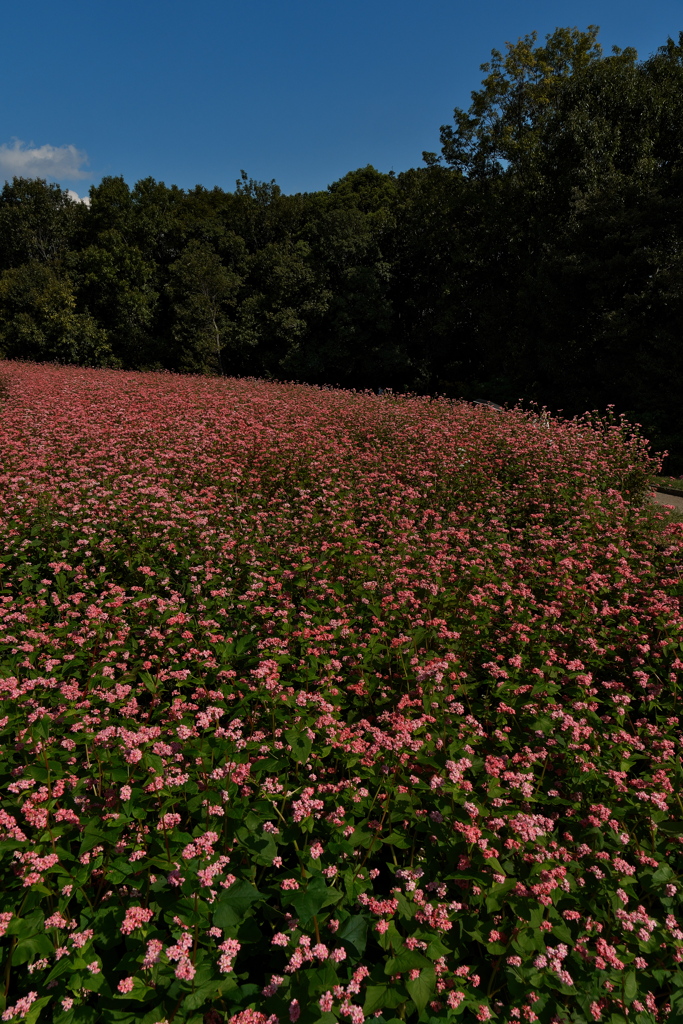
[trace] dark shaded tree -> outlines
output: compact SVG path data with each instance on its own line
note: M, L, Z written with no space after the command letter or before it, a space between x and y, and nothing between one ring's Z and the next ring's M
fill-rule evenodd
M71 199L67 192L55 184L48 184L45 180L14 177L11 183L6 181L0 195L0 271L33 261L49 264L60 260L73 244L76 233L87 218L88 211L86 206Z
M119 362L113 355L106 333L89 313L79 313L71 282L66 278L57 274L53 267L36 260L3 271L0 277L0 354L6 359L28 359L98 366L116 366Z
M158 302L158 277L156 265L147 259L136 245L129 243L118 229L99 231L96 242L69 255L68 266L77 290L79 311L92 315L106 331L111 347L125 368L132 369L158 368L164 365L164 344L156 335L156 317Z
M226 268L217 254L207 243L192 239L176 262L171 265L166 289L171 311L171 333L174 343L170 361L173 367L185 372L214 373L234 373L236 369L235 350L236 342L235 309L241 278L237 273Z

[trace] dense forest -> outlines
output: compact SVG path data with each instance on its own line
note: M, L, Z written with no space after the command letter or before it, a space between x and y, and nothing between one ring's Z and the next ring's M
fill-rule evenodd
M568 416L611 405L641 427L657 448L670 450L666 472L683 473L683 32L642 62L632 47L604 56L593 25L585 32L559 28L538 46L536 32L493 53L468 111L456 108L452 124L441 127L441 153L423 153L423 166L394 175L369 166L350 172L321 192L285 195L277 185L241 177L233 193L199 186L187 191L148 178L131 187L120 177L107 177L90 190L90 205L74 202L63 188L39 179L13 178L0 194L0 357L138 369L266 377L362 389L377 388L542 405Z

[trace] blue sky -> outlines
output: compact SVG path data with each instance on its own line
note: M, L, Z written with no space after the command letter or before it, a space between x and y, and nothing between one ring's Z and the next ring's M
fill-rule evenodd
M0 182L14 174L46 178L83 195L105 175L122 175L130 185L147 176L188 189L198 184L232 190L242 168L255 180L275 180L285 193L320 190L350 171L369 163L385 173L420 166L422 151L439 149L439 125L451 122L454 106L467 108L484 75L479 69L492 52L536 30L539 44L557 27L601 26L598 40L607 56L614 45L635 47L642 60L683 29L681 0L572 0L257 0L123 0L56 3L52 0L9 4L3 12L3 58L0 64Z

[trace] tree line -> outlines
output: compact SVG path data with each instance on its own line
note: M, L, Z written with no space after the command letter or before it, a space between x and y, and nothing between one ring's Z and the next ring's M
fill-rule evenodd
M683 472L683 418L680 413L683 373L683 31L642 62L633 47L603 55L596 25L586 31L558 28L538 46L536 32L493 54L468 110L455 109L452 124L440 128L440 153L422 153L424 166L385 175L369 165L350 172L323 191L285 195L276 184L253 181L244 171L233 192L199 186L187 191L147 178L130 187L121 177L107 177L90 190L90 206L76 202L58 184L16 177L0 193L0 356L149 370L267 377L354 388L385 388L509 403L534 402L569 415L613 405L670 455L668 472Z

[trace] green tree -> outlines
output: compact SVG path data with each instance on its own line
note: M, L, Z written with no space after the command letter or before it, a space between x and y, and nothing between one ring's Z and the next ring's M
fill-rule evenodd
M100 234L116 231L126 244L133 244L135 240L134 207L131 190L122 176L105 176L97 186L92 186L89 193L90 201L90 208L81 245L83 247L95 243Z
M532 350L550 392L572 410L612 403L640 422L658 445L679 451L679 465L683 456L683 429L678 429L677 395L683 385L683 353L679 344L683 301L683 147L677 125L683 124L683 32L677 45L670 39L650 60L637 64L635 50L617 54L572 76L546 128L540 171L548 184L543 212L546 235L543 258L521 291L522 302L536 294L535 315L528 331Z
M61 259L72 244L75 235L87 216L87 207L72 200L66 191L55 184L48 184L45 180L14 177L11 183L6 181L0 195L0 270L4 270L33 261L37 261L47 264Z
M231 258L230 254L235 234L234 225L230 215L232 196L217 186L211 189L198 185L184 194L176 222L177 235L180 241L180 251L191 238L207 244L223 258L226 246L225 256L228 263Z
M545 46L534 47L538 34L534 32L513 44L508 42L506 56L496 49L492 50L492 60L481 65L481 70L488 73L480 90L472 92L472 104L467 112L458 107L454 111L455 127L444 125L440 131L443 158L448 165L471 177L486 178L499 176L508 164L518 172L532 164L542 150L541 139L543 126L566 82L572 75L600 59L603 50L596 40L599 28L591 24L585 33L577 29L559 28L547 35ZM437 162L436 154L424 153L427 163Z
M391 270L389 252L397 190L395 176L383 174L370 165L349 173L323 191L302 197L296 237L308 247L307 263L312 273L306 297L307 332L288 352L283 364L288 375L314 382L359 387L392 386L398 376L405 377L406 362L393 330L393 313L390 295Z
M162 182L157 182L152 176L137 182L131 192L132 213L132 225L131 240L142 253L147 261L156 265L164 273L170 264L179 258L185 240L182 231L182 222L186 199L185 193L176 186L167 186Z
M162 365L163 347L156 334L156 317L158 302L157 279L157 266L145 258L138 247L128 243L117 229L100 231L96 243L69 255L68 265L77 289L79 310L91 314L106 331L113 351L127 369L155 368Z
M604 57L596 41L597 28L591 25L587 33L558 28L540 48L533 33L481 68L489 73L467 113L455 109L455 127L443 127L441 161L466 180L467 207L479 207L465 244L470 266L462 266L481 366L482 382L494 389L490 397L526 396L573 414L612 404L643 424L655 441L683 453L683 432L666 425L678 422L676 395L683 383L683 357L678 339L681 314L681 125L683 118L683 34L642 63L633 47ZM429 170L438 170L439 157L424 153Z
M581 69L599 61L602 51L596 40L598 28L590 25L587 32L560 27L546 37L545 45L536 46L536 32L506 46L506 55L494 49L491 60L480 67L486 74L480 90L473 92L470 110L454 109L454 126L441 126L441 154L423 153L427 168L410 182L403 218L414 238L413 245L402 245L406 270L413 263L417 281L429 277L440 284L424 282L429 302L421 306L420 289L401 288L406 297L404 322L415 336L410 350L422 349L422 385L469 397L486 397L515 402L522 377L529 397L535 395L536 381L529 382L530 367L519 373L520 337L524 339L526 315L520 304L520 287L539 260L547 210L539 205L547 199L546 183L540 170L546 126L569 79ZM427 240L420 240L419 219L431 225ZM441 229L433 210L443 209L448 232ZM402 284L408 276L405 270L400 275Z
M216 373L235 372L234 349L237 335L234 319L234 311L241 280L239 274L225 267L214 250L206 243L193 239L188 244L178 260L170 266L169 280L166 288L172 315L171 331L175 345L173 363L179 369L192 372Z
M285 237L279 242L271 242L249 256L236 321L236 336L245 352L250 353L242 371L279 378L296 376L307 380L304 353L307 349L311 324L326 310L328 296L321 290L311 256L311 246L304 240L295 241Z
M75 295L70 280L56 273L54 268L36 260L4 271L0 276L0 350L5 359L25 359L94 365L116 365L106 334L90 314L77 312Z
M407 386L416 391L444 390L455 395L463 395L476 386L475 382L482 376L485 359L479 325L482 316L492 304L489 257L477 258L477 252L483 249L481 234L484 229L481 190L457 171L434 163L428 167L408 170L399 174L395 219L388 255L391 271L390 295L393 312L392 333L405 355L407 369L392 386Z

